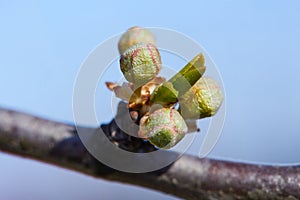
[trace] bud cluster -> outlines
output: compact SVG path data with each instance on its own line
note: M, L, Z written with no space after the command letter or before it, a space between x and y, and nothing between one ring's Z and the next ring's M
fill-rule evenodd
M223 97L221 88L215 80L206 77L202 77L206 68L204 64L204 56L200 53L169 80L167 81L162 77L157 76L162 67L162 63L160 54L156 46L155 37L149 30L137 26L129 29L122 35L119 41L118 46L120 54L120 68L124 76L129 83L121 86L110 82L106 85L117 94L116 96L128 101L128 107L136 113L135 119L139 119L136 122L139 126L138 136L148 141L158 148L169 149L176 145L185 135L188 131L188 127L185 120L195 120L215 115L222 104ZM175 109L178 103L179 109ZM132 91L131 96L127 95Z

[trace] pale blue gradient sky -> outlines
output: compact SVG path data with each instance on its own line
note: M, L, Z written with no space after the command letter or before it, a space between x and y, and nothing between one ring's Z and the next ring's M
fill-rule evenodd
M61 121L72 122L72 96L73 86L78 69L91 50L109 37L125 30L134 25L149 27L159 27L177 30L191 37L204 47L218 66L224 82L227 101L227 115L223 132L219 141L210 156L226 159L245 160L255 162L282 163L300 163L300 125L299 121L300 101L300 65L298 60L300 56L300 24L300 1L260 1L187 1L177 4L172 1L151 1L151 3L119 2L110 1L100 2L59 1L55 2L23 1L0 1L0 23L1 27L0 38L0 106L14 109ZM1 153L0 183L1 199L57 199L62 192L64 199L116 199L120 196L135 199L140 195L153 199L158 198L172 199L173 197L163 195L146 190L101 181L51 166L17 158Z

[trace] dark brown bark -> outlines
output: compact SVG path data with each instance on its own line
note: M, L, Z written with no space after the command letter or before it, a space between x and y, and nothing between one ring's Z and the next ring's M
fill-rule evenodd
M0 150L10 153L49 163L55 165L73 170L99 178L142 186L178 196L187 199L287 199L300 199L300 166L290 166L282 167L276 166L256 165L208 159L201 159L188 155L184 155L171 165L165 168L154 172L137 174L135 173L125 173L110 168L102 164L93 158L87 151L77 135L75 126L51 121L26 114L4 109L0 109ZM132 151L152 151L156 149L148 143L137 140L126 140L126 136L117 129L114 119L112 122L101 127L107 136L112 140L116 140L118 145L122 148ZM112 130L118 130L118 136L123 138L122 140L111 136ZM167 152L172 156L177 153L171 152ZM94 129L85 128L88 131L93 131Z

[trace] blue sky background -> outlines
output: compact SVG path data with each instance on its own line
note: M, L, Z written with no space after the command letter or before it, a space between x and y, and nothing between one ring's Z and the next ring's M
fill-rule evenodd
M300 66L299 62L300 32L300 1L260 1L185 1L179 4L172 1L153 1L144 3L131 1L121 2L108 1L104 2L55 1L0 1L0 106L27 112L40 116L60 121L73 122L72 105L72 94L75 78L80 66L89 53L99 44L111 36L119 33L135 25L147 27L159 27L173 29L190 36L205 48L217 65L222 76L226 93L226 104L227 114L224 128L220 139L210 156L224 159L283 164L300 162L300 125L299 121L300 101ZM0 153L0 192L0 199L118 199L120 196L138 200L139 194L146 198L176 199L175 198L144 189L94 179L77 173L40 163Z

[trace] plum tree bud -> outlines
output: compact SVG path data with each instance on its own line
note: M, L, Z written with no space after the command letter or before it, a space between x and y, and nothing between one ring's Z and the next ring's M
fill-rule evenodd
M213 116L217 112L221 105L223 100L223 95L220 87L216 81L210 78L204 77L198 80L195 85L188 90L179 100L180 110L181 115L186 119L198 119Z
M118 44L118 47L120 54L121 55L131 46L141 42L146 43L150 43L154 45L156 44L154 36L150 31L144 28L136 26L134 26L127 30L121 37Z
M157 75L160 70L162 66L161 59L159 52L155 46L149 43L148 44L144 43L139 43L132 46L123 53L120 59L120 67L127 81L140 86L148 82L153 79Z
M146 115L142 117L140 121L139 136L146 139L150 141L150 143L160 148L167 149L171 148L179 142L186 134L188 129L186 124L184 120L177 110L170 108L161 108L156 110L148 116Z

